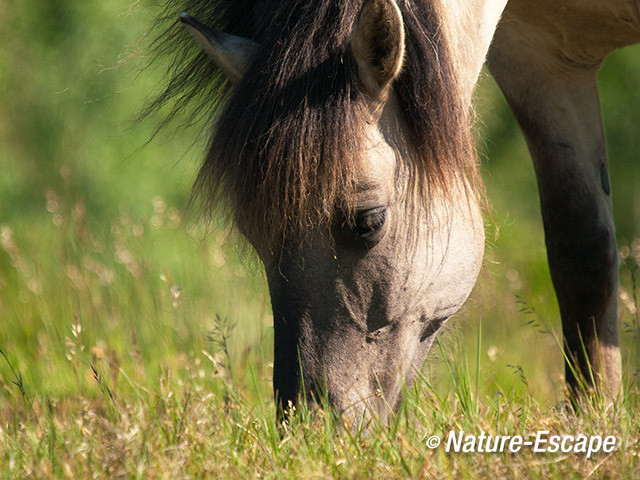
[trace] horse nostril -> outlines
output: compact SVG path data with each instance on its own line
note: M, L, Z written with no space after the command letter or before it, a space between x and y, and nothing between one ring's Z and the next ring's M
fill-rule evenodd
M442 317L444 318L439 318L428 321L424 329L419 341L422 342L434 336L438 331L444 324L449 317Z

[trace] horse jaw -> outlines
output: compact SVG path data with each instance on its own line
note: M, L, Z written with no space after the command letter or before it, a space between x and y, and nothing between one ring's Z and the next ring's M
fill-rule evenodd
M241 79L256 55L259 48L259 44L248 39L227 34L223 32L213 29L203 24L185 11L179 15L179 20L202 47L205 52L233 83L238 83Z

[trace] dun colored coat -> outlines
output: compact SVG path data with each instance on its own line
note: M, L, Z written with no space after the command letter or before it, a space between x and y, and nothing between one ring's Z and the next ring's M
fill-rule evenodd
M495 33L488 64L527 136L538 178L550 266L562 314L569 387L577 390L581 379L615 397L620 387L620 360L616 317L617 255L611 209L606 150L596 86L596 71L610 50L640 41L640 1L634 0L490 0L225 0L197 2L178 17L213 62L195 53L180 29L170 28L157 44L160 51L175 54L172 79L152 107L175 97L177 110L192 100L199 111L215 111L210 146L194 188L207 210L227 211L256 250L266 269L274 315L274 393L283 408L300 396L325 393L334 407L361 417L374 412L385 418L401 399L401 387L412 382L441 326L464 302L475 283L482 260L484 236L479 204L483 197L471 135L471 101L473 89Z

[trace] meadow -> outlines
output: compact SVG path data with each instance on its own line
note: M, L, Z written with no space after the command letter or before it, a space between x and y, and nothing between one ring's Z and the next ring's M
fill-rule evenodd
M170 126L153 135L163 112L138 124L135 116L162 82L163 63L148 68L145 32L157 10L138 1L23 0L15 5L0 1L0 235L0 478L483 478L493 474L510 478L640 478L639 351L640 152L640 47L615 53L605 64L600 77L620 258L619 316L623 358L624 397L613 407L597 397L583 403L576 414L565 402L559 314L548 271L534 172L522 136L493 80L485 72L478 89L477 139L491 209L486 212L487 240L485 260L478 284L461 312L453 316L395 417L385 427L374 420L365 432L326 409L302 405L287 425L277 424L271 386L273 349L272 320L266 281L256 256L222 225L205 225L188 206L190 188L204 147L205 124L194 118L190 126ZM553 453L449 453L426 444L433 434L443 439L451 431L525 436L542 429L559 434L615 435L620 443L614 452L594 455Z

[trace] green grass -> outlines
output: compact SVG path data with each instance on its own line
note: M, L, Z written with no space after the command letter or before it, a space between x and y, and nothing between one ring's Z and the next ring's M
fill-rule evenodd
M479 281L465 307L449 323L395 417L385 427L374 420L365 432L325 409L301 405L287 426L277 425L271 385L273 349L272 320L265 278L253 253L237 246L222 228L210 231L184 212L201 148L189 148L198 129L161 133L147 146L157 118L137 127L131 120L160 80L158 72L136 73L145 60L138 39L151 15L137 3L109 0L97 6L76 0L50 2L45 13L34 0L27 0L9 8L0 4L0 35L8 40L0 51L0 300L0 478L191 478L195 477L328 478L483 478L490 475L514 478L628 478L639 475L638 372L640 368L638 294L640 251L640 170L637 164L639 99L633 87L640 79L637 48L610 58L600 79L611 160L614 201L621 257L620 317L625 395L613 408L596 398L574 414L565 407L559 315L548 272L533 169L523 141L495 85L486 77L479 88L479 144L494 220L487 218L487 252ZM429 436L445 437L450 430L525 435L543 429L563 434L611 434L620 438L620 448L610 455L512 454L456 454L426 447Z
M117 477L164 478L210 477L379 478L433 477L476 478L490 471L510 477L539 478L573 477L625 478L638 473L639 426L636 370L638 366L636 298L621 306L625 362L625 398L612 408L597 398L575 415L563 407L562 353L551 331L559 332L549 284L536 285L519 271L520 262L491 246L479 283L463 311L451 320L451 327L438 343L397 415L385 426L374 420L366 433L326 410L302 405L286 427L277 424L271 388L272 360L272 321L263 274L214 232L203 243L204 229L181 219L178 208L154 196L148 216L138 218L125 211L109 220L110 229L92 229L79 200L52 192L32 230L6 223L0 233L2 283L0 341L0 471L3 478ZM614 434L622 442L619 451L585 460L584 455L548 454L466 454L426 448L426 439L433 434L443 438L452 430L474 433L526 435L542 429L561 434ZM631 293L638 260L630 252L623 264L623 286Z

